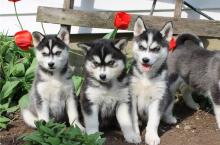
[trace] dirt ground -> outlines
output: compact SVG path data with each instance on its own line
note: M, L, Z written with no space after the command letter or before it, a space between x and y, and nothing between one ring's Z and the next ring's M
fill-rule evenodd
M161 139L161 145L220 145L220 130L217 129L217 125L215 119L213 115L209 109L205 109L196 111L191 110L184 105L180 104L175 107L175 114L178 118L178 123L172 126L162 123L159 128L159 132ZM20 145L23 144L15 139L23 133L28 133L33 131L25 125L21 119L19 115L17 115L14 120L9 127L8 130L4 130L0 132L0 145ZM107 137L106 145L133 145L131 144L125 143L120 131L110 131L105 133L106 139ZM144 132L142 136L144 140Z

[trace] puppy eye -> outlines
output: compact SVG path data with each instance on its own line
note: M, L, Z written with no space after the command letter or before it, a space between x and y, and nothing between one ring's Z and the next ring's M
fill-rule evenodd
M99 63L95 61L93 63L95 67L99 66Z
M144 48L141 44L139 47L140 50L145 50L145 46Z
M108 62L108 65L112 66L116 63L114 62L116 61L112 60Z
M160 50L160 47L158 46L152 49L151 50L151 51L156 52Z
M44 52L41 54L44 56L49 56L49 54Z
M61 51L58 51L54 54L58 56L61 54Z

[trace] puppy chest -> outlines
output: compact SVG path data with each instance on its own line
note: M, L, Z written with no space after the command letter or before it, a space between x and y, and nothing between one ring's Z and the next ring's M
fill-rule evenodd
M132 95L136 96L138 101L141 105L142 103L144 104L148 103L153 100L157 99L161 99L163 96L166 90L166 81L162 80L154 79L143 78L139 78L133 77L131 81L130 88L131 86Z
M111 112L115 109L116 105L123 102L127 102L129 101L128 88L122 88L120 89L116 88L112 89L96 88L88 88L86 92L88 99L95 104L97 104L100 108L101 112L107 112L105 113Z
M48 102L51 105L56 104L60 104L61 101L65 101L66 97L71 93L72 93L72 86L70 85L67 84L69 83L53 80L52 80L48 82L42 82L37 85L37 90L39 94L43 100Z

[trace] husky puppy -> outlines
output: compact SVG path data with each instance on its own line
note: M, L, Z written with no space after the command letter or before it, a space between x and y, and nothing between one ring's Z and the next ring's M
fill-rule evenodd
M216 119L217 121L218 128L220 128L220 51L210 51L204 48L201 40L197 36L190 34L184 33L186 34L179 35L176 41L176 48L173 53L170 54L167 61L169 73L169 79L171 86L171 90L174 94L178 86L179 79L189 86L188 93L185 93L183 97L185 98L187 104L193 108L198 107L198 105L193 101L190 90L193 91L204 94L210 97L212 101Z
M147 122L145 138L145 143L152 145L157 145L160 143L160 139L158 135L158 127L162 116L164 121L168 123L172 124L177 122L176 118L172 115L172 109L173 104L171 104L172 99L168 89L167 76L167 70L166 61L168 53L168 43L171 39L173 34L173 27L171 22L168 22L160 31L155 29L146 28L146 27L141 17L138 17L134 25L134 35L133 52L132 50L134 60L130 82L130 90L133 97L136 105L137 111L140 117L145 120L149 120ZM138 132L138 117L134 114L135 119L134 124L136 132Z
M118 122L125 138L127 142L136 143L140 143L141 139L139 134L134 132L132 120L132 106L131 97L129 96L128 83L128 79L126 76L126 56L121 52L128 42L124 39L115 41L102 39L87 43L81 43L77 45L82 48L86 51L85 64L85 75L84 90L81 96L80 102L85 124L86 132L90 134L99 131L100 123L107 118L116 116Z
M69 65L69 52L68 54L69 46L68 48L69 40L69 33L65 28L61 28L57 36L45 36L39 32L32 32L33 39L33 43L36 50L37 65L36 72L29 98L30 102L29 106L22 111L22 115L25 123L31 127L35 127L34 121L39 120L43 120L47 121L53 117L56 121L64 121L64 118L68 118L70 124L78 125L82 129L83 129L78 120L77 102L74 94L74 90L73 84L71 79L73 71Z

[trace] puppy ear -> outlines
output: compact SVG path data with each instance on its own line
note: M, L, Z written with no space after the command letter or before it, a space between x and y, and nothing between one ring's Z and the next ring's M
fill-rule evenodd
M127 46L128 41L125 39L117 39L119 40L114 40L114 45L117 49L122 50Z
M33 43L34 47L37 47L44 37L45 36L41 33L36 31L32 33Z
M93 46L94 45L90 42L85 42L87 43L79 43L76 45L80 48L83 48L81 49L87 53Z
M68 30L64 27L61 27L57 35L57 37L63 41L66 45L69 45L69 40L70 42L69 38L69 34Z
M173 24L170 20L170 22L167 22L163 27L160 32L164 38L168 41L170 41L172 39L173 33Z
M134 27L134 33L133 31L134 36L138 36L143 33L146 29L146 27L142 18L140 17L139 16L135 22Z

